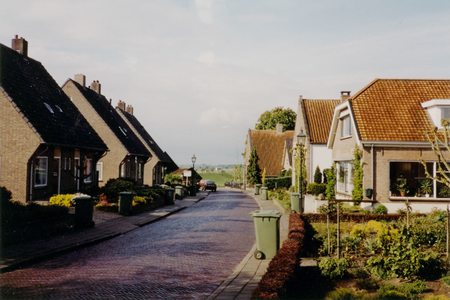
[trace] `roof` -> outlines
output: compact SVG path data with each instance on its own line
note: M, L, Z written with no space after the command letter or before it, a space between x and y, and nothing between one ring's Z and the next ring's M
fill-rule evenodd
M159 161L169 163L170 161L167 156L146 130L137 119L135 116L119 108L118 108L132 125L146 143L148 147L152 150L154 154Z
M93 149L103 151L107 151L107 146L68 97L67 96L40 62L28 57L26 57L2 44L0 44L0 86L13 102L17 108L30 123L40 136L44 143L54 146L63 147L71 147L85 149Z
M169 173L173 171L174 170L178 169L178 166L177 165L170 156L167 152L164 152L164 154L166 157L166 158L169 162L167 166L167 172L169 172Z
M72 82L107 125L131 155L146 156L151 156L151 154L136 135L133 131L112 106L105 96L97 93L97 92L87 87L85 87L70 78L68 81Z
M348 100L351 104L353 111L354 117L360 137L362 141L416 141L418 142L427 141L426 137L424 133L434 126L425 109L419 104L434 99L450 99L450 80L408 79L376 79Z
M262 172L266 168L266 176L278 176L283 167L282 164L283 152L286 139L293 139L294 134L294 130L285 131L281 134L277 134L276 130L250 130L251 145L256 148L256 152L258 156L259 160L258 159L259 166Z
M306 120L308 125L310 137L310 144L325 144L327 143L332 121L335 106L339 104L341 100L323 100L303 99L304 106L306 115Z

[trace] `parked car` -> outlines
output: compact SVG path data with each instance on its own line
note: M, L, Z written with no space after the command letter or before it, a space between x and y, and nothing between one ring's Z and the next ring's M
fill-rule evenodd
M206 181L203 187L203 190L213 190L211 191L216 192L217 186L215 183L215 182L208 180L210 181Z
M201 179L199 183L198 183L200 187L203 187L206 182L210 180L208 179L202 179L202 181Z

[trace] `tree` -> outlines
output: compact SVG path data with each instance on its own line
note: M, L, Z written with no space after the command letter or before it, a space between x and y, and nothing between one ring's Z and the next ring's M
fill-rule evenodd
M319 184L322 183L322 174L320 170L320 168L318 165L315 170L314 177L314 182Z
M260 168L258 164L258 156L256 152L256 148L254 147L253 146L249 161L249 165L247 171L247 179L250 184L257 184L261 183L261 172Z
M276 107L270 111L266 111L259 117L258 122L255 126L255 129L260 130L276 130L276 125L280 123L283 124L283 131L288 130L294 130L295 126L296 118L296 114L293 110L289 108L285 109L282 107Z
M450 189L450 163L444 156L442 148L446 148L447 153L450 152L450 125L449 120L442 119L443 135L444 141L441 140L442 134L438 130L436 126L428 132L425 133L431 146L433 151L438 159L436 176L432 176L428 171L426 164L426 162L422 159L419 160L424 167L426 177L436 181L445 185Z

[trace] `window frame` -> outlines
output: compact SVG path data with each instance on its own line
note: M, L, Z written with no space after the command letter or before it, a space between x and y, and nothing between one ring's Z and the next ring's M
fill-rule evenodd
M46 156L39 156L37 157L36 157L34 169L34 186L37 187L43 187L48 185L48 157ZM37 179L41 177L42 176L38 176L38 171L40 171L40 174L44 174L45 183L37 183ZM41 165L42 166L40 162L41 160L45 161L45 169L40 169ZM38 162L39 160L39 164Z
M341 138L347 138L352 137L352 127L351 118L349 114L347 115L342 117L341 120Z

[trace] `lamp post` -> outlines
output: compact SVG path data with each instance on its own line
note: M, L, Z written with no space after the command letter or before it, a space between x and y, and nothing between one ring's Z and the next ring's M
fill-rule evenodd
M303 146L305 145L306 139L306 135L304 134L302 129L300 129L300 133L297 136L297 146L299 150L300 160L299 176L298 179L299 195L300 199L299 200L301 204L303 203L302 182L302 171L303 151ZM299 213L301 213L300 210Z
M193 163L192 178L192 185L194 185L194 171L196 159L195 155L195 153L191 159L192 163Z

